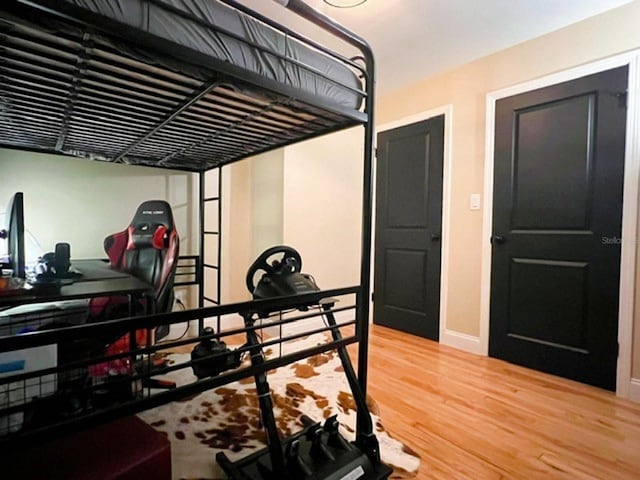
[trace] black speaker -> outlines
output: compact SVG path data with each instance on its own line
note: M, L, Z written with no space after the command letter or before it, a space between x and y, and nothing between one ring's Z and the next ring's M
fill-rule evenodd
M70 245L67 243L57 243L55 246L55 258L54 262L55 270L58 275L67 273L69 269L70 265Z

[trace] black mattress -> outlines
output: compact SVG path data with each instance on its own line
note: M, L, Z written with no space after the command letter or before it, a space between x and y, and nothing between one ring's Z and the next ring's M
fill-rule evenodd
M282 83L330 100L348 108L358 109L362 100L360 81L354 71L332 58L307 46L248 15L216 0L164 0L160 1L142 0L64 0L67 4L72 4L189 48ZM273 52L296 60L305 66L285 61L268 52ZM314 73L305 67L310 67L327 78ZM216 27L221 31L212 30L208 25Z
M364 94L357 67L339 56L332 56L296 39L281 30L226 4L226 0L35 0L28 2L11 0L0 2L0 146L79 156L99 160L195 171L202 171L307 138L363 123L367 118L360 110Z

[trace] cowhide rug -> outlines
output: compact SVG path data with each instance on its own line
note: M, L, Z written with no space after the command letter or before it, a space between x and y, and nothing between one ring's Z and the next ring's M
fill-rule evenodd
M215 454L223 449L232 462L264 447L265 434L261 427L255 385L252 377L198 395L184 401L174 402L142 413L138 416L158 430L165 433L171 441L173 479L222 479L226 478L215 460ZM287 436L302 429L300 417L304 414L319 422L337 413L343 435L349 440L354 440L355 405L337 353L332 351L268 372L268 378L274 404L274 412L281 435ZM378 415L372 413L376 436L380 444L382 460L394 468L394 479L414 477L421 461L413 452L386 432ZM283 345L283 353L324 342L321 336L313 335L303 340ZM171 377L179 385L196 381L190 368L173 373ZM169 361L181 363L188 360L189 354L170 354ZM273 354L267 349L266 356Z

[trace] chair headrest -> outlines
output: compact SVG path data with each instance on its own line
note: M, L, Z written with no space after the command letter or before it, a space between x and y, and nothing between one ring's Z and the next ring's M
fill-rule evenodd
M138 248L153 248L161 250L167 246L168 235L174 230L174 224L172 212L170 205L165 201L159 200L145 201L139 206L129 227L128 226L129 240L126 249L131 250Z
M168 230L174 230L174 223L172 211L170 205L165 200L150 200L142 203L138 208L130 224L132 226L136 229L145 225L163 225Z

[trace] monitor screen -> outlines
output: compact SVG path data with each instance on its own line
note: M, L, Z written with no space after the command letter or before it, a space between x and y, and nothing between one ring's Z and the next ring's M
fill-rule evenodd
M18 192L14 194L9 203L5 214L7 250L11 268L13 269L13 275L21 278L25 278L25 252L24 207L23 192Z

